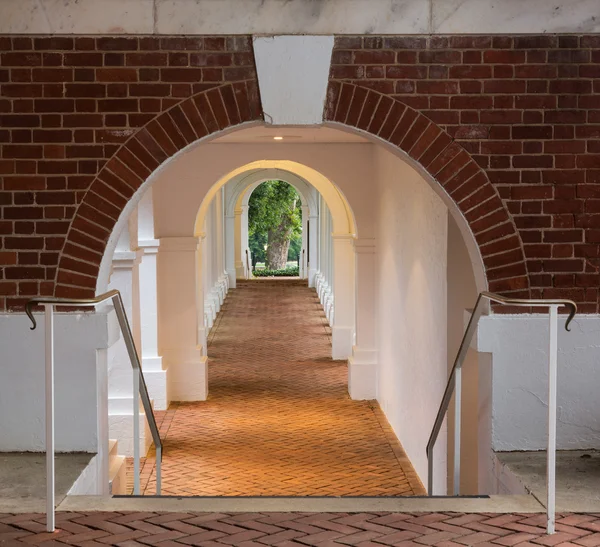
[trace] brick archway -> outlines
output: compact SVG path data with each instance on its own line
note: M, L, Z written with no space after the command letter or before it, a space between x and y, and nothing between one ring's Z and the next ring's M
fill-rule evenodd
M485 172L471 157L468 152L447 133L425 116L400 101L370 89L346 82L330 81L324 113L324 120L342 124L368 133L386 141L401 150L418 163L447 193L465 218L473 234L481 254L490 291L508 293L516 297L530 297L529 282L522 242L515 225L496 190L489 180Z
M217 132L248 122L262 120L262 111L255 81L249 80L226 84L195 95L173 106L160 114L129 138L98 174L80 204L69 230L57 270L54 295L59 297L88 298L94 295L101 260L111 233L121 213L129 200L143 183L162 163L193 142Z
M55 296L93 297L101 260L111 233L124 207L144 181L166 160L193 142L236 125L263 119L255 81L243 81L216 87L193 96L164 111L128 139L100 172L83 198L68 233L56 274ZM497 192L483 171L464 149L439 127L423 115L399 101L374 91L352 84L333 81L329 87L323 120L339 123L371 134L397 147L421 165L445 190L464 216L474 236L481 253L490 290L522 296L529 296L529 284L521 239Z

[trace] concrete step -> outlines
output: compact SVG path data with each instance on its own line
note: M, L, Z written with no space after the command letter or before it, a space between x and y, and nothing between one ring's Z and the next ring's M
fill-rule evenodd
M492 496L484 498L422 497L399 497L391 498L369 497L331 497L327 498L311 497L252 497L248 498L222 497L162 497L146 496L134 497L68 496L60 505L58 509L62 511L156 511L191 512L287 512L291 511L308 512L347 512L351 513L372 512L454 512L475 513L479 512L500 513L543 513L545 508L532 496Z
M109 440L109 493L112 495L121 495L127 493L126 476L126 457L118 454L118 441L113 439Z

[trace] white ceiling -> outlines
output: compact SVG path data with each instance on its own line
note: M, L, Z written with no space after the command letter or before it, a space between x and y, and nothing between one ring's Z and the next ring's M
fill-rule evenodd
M355 133L351 133L328 127L274 127L256 126L250 128L238 130L213 140L212 143L220 144L243 143L302 143L306 144L315 143L369 143L369 140ZM273 140L274 136L282 136L282 140Z

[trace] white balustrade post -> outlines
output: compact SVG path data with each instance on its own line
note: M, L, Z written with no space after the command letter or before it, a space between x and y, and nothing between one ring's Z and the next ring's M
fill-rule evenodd
M558 331L557 327L558 319L558 305L551 305L549 308L549 360L548 377L549 381L548 404L548 426L547 471L547 534L554 534L555 530L555 484L556 462L556 429L557 407L557 347Z
M46 530L49 532L55 532L55 469L54 452L55 448L54 425L54 346L53 333L54 327L53 304L45 304L45 406L46 436L45 440L46 458Z

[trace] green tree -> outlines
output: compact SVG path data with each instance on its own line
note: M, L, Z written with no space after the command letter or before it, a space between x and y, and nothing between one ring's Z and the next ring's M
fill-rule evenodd
M302 246L302 238L301 234L293 234L290 241L290 245L288 253L288 261L298 261L300 257Z
M251 253L252 259L252 269L254 270L258 262L265 262L266 258L266 254L265 247L267 243L267 234L263 232L255 232L249 231L249 248Z
M287 261L290 244L293 237L300 235L302 225L301 200L295 189L285 181L271 180L263 183L254 190L249 201L249 241L260 241L258 234L266 235L266 252L265 260L267 269L276 270L285 268Z

